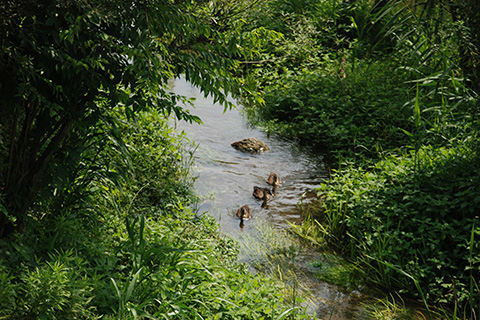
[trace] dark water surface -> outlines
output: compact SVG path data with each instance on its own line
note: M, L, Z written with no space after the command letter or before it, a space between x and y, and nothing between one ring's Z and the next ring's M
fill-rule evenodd
M222 233L236 239L246 234L254 236L258 231L258 227L267 223L280 230L289 228L287 221L299 224L303 218L298 206L300 202L307 204L312 198L314 188L319 186L322 181L328 177L328 171L323 161L322 155L275 136L269 136L264 132L248 126L238 109L224 111L223 106L213 103L213 99L207 98L183 79L177 79L171 82L172 91L183 96L196 99L191 113L200 117L205 124L201 125L182 122L177 123L177 128L186 132L188 137L198 145L195 155L194 169L198 177L195 183L195 188L198 194L204 196L198 207L199 212L208 212L219 222ZM359 295L355 293L345 294L335 286L317 280L311 275L317 271L312 265L312 261L321 261L322 257L320 253L306 251L297 257L297 271L307 274L299 277L300 286L309 288L312 294L312 304L309 309L316 312L320 319L350 319L354 317L357 309ZM283 183L277 190L274 199L269 202L267 210L261 207L261 203L252 197L253 186L267 186L265 180L271 171L277 172ZM232 148L230 143L249 137L254 137L264 142L270 147L270 151L258 154L243 153ZM239 226L239 222L234 213L239 207L247 203L252 209L252 220L246 221L243 230Z

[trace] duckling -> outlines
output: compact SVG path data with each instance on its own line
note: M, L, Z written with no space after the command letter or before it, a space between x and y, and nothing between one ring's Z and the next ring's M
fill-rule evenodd
M250 205L244 205L236 211L236 214L239 219L243 221L244 220L249 220L251 217L251 210L249 206Z
M267 179L267 183L274 186L277 186L281 184L281 181L279 177L276 173L273 172L272 171Z
M245 220L249 220L251 217L251 211L249 206L248 205L244 205L236 211L236 214L239 219L240 219L240 224L239 226L242 230L244 227L244 222Z
M273 194L269 188L264 188L256 186L254 186L253 196L257 199L266 201L270 199Z
M281 181L279 177L276 173L272 172L271 172L269 176L266 181L267 181L267 183L273 186L272 191L273 196L276 192L276 190L277 186L281 184Z
M261 200L263 200L261 207L267 209L268 207L267 201L274 195L273 194L269 188L263 188L255 186L254 189L253 195L256 199Z

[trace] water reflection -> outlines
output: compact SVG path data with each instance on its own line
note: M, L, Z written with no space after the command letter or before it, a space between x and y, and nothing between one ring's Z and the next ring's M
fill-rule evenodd
M285 220L290 219L297 221L301 219L297 206L305 192L311 191L320 184L325 177L326 173L321 157L304 152L303 148L276 137L268 136L263 132L257 129L248 127L238 110L228 110L224 113L223 107L213 103L213 99L206 99L196 89L191 87L185 80L179 79L172 83L173 91L178 94L196 98L195 107L191 113L200 117L204 124L200 125L180 122L176 125L187 134L198 146L196 153L196 169L198 177L195 183L196 190L202 195L213 195L214 199L208 198L200 203L199 211L207 211L211 214L220 222L222 231L227 234L234 235L238 232L238 222L233 213L244 204L250 205L254 219L245 225L245 231L252 230L251 226L259 219L266 219L278 226L285 226ZM277 190L275 197L269 203L268 211L261 209L261 201L255 200L252 196L253 186L267 186L266 179L272 171L277 172L282 180L282 185ZM231 143L249 137L255 137L266 143L272 151L258 154L248 154L238 151L231 147Z

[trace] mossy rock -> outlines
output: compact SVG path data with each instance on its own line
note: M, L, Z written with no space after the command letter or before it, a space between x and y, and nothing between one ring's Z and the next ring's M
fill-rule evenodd
M243 152L254 153L258 153L264 151L268 151L270 150L268 146L263 142L255 138L251 137L238 141L234 142L230 145L236 149Z

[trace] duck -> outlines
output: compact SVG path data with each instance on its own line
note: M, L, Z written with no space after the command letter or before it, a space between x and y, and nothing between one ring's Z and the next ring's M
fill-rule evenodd
M268 178L266 180L267 183L273 186L272 192L273 196L276 192L276 188L281 184L281 180L277 174L273 172L270 172L270 174Z
M277 186L281 184L281 180L277 174L273 172L272 171L267 179L267 183L273 186Z
M245 220L249 220L251 217L251 210L249 206L248 205L244 205L236 211L236 214L239 219L240 219L240 223L239 227L242 229L244 228L244 222Z
M238 141L232 143L231 146L238 150L243 152L254 153L258 153L270 150L268 146L263 142L255 138L251 137Z
M268 209L268 205L267 203L270 198L274 195L269 188L263 188L256 186L255 185L253 195L256 199L260 200L264 200L263 201L261 205L262 208Z
M243 221L244 220L248 220L250 219L252 215L251 214L251 210L249 206L250 205L246 205L248 204L244 205L236 211L236 215L239 219Z
M256 186L254 186L253 196L257 199L260 200L268 201L273 195L270 189L268 188L264 188Z

